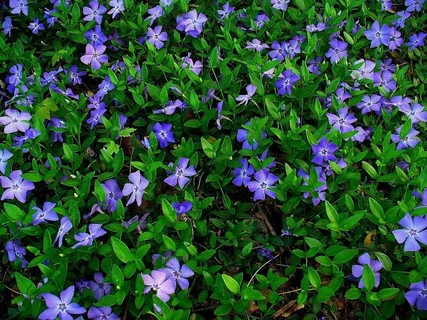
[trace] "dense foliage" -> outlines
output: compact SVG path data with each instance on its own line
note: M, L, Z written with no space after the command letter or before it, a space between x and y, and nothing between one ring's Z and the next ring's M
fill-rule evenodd
M425 98L427 17L423 0L319 0L188 1L82 0L0 0L0 99L1 109L0 177L1 187L0 240L2 244L1 291L9 319L268 319L351 319L424 318L427 313L427 155Z

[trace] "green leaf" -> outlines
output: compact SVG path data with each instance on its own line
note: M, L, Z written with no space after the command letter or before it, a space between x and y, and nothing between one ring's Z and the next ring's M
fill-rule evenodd
M381 206L378 202L371 198L369 198L369 205L371 210L375 217L377 217L380 222L381 223L385 223L384 218L385 218L384 213L384 211Z
M386 271L392 271L392 262L389 257L385 254L380 252L375 252L375 254L379 261L383 263L383 266Z
M175 223L176 221L176 212L172 206L166 199L162 198L162 202L161 207L162 205L162 211L167 220L171 222L171 223Z
M197 256L197 260L202 261L206 261L208 260L216 254L216 250L214 249L209 249L211 250L206 250L201 253Z
M240 286L239 284L236 280L229 276L225 274L222 274L222 278L226 286L231 292L235 294L239 294L240 292Z
M250 242L244 246L241 253L244 257L248 255L250 255L248 254L252 251L253 245L253 244L254 243Z
M360 289L356 288L351 288L346 292L345 297L347 299L352 300L356 300L361 296L361 292Z
M399 288L386 288L379 291L379 297L383 300L389 299L395 296L400 290Z
M369 264L365 264L363 268L363 272L362 277L365 288L369 291L370 291L374 288L375 284L375 278L374 273L372 269Z
M310 268L309 266L308 271L309 280L311 284L314 288L320 288L321 286L321 279L319 275L316 270L314 270L311 266Z
M201 122L199 120L195 119L191 119L191 120L186 121L184 124L185 127L194 128L200 128L201 126Z
M127 263L131 261L135 258L133 254L132 254L127 246L127 245L117 238L113 237L111 239L113 250L115 254L122 262Z
M370 164L364 161L362 161L362 165L365 170L372 178L376 179L378 176L378 174L375 168Z
M17 272L17 273L14 274L19 290L21 293L29 296L36 290L36 287L32 281L24 276Z
M219 66L219 60L218 51L218 47L215 47L211 52L209 58L209 64L211 68L214 68Z
M358 250L356 249L346 249L337 253L333 260L334 263L337 264L342 264L346 263L352 259L358 254Z
M33 172L27 172L29 173L22 174L21 177L26 180L28 180L34 182L39 182L44 180L44 177L41 175L37 173Z
M162 236L163 240L163 242L168 249L174 251L176 251L176 245L174 241L169 237L163 234Z
M325 201L326 208L326 212L328 217L330 221L334 223L338 223L339 221L339 216L335 208L327 201Z
M228 304L226 305L221 305L215 309L214 314L218 316L224 316L231 312L232 308L232 305Z
M8 216L11 221L16 222L22 222L25 218L26 214L18 207L14 205L7 203L3 203L4 208L7 216Z
M73 153L69 146L65 143L63 143L63 147L64 157L65 160L69 160L73 159Z

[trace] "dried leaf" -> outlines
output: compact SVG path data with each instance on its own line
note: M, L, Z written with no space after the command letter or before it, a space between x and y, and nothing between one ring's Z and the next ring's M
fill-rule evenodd
M303 308L304 308L305 305L304 304L300 305L299 303L298 305L296 300L292 300L283 307L277 311L273 314L272 318L275 319L280 318L278 317L286 318L293 314L295 312Z

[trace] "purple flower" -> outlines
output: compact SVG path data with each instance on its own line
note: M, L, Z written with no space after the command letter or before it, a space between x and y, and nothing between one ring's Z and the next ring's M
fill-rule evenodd
M393 4L391 0L381 0L381 6L382 4L381 9L383 11L390 11L392 10L392 6Z
M415 252L420 250L421 248L418 242L422 243L427 245L427 230L425 230L427 227L427 219L418 216L413 218L411 216L408 212L398 223L405 229L400 229L392 231L393 235L395 236L396 240L399 244L405 243L404 248L404 252Z
M51 117L50 121L48 122L47 127L52 128L65 128L64 122L60 119L55 117ZM58 141L63 142L63 139L62 132L53 130L51 133L51 138L52 142L56 142Z
M96 1L93 1L89 2L89 7L85 6L84 8L83 6L83 13L85 16L83 20L86 21L91 21L95 20L98 24L102 24L103 14L107 11L106 7L101 4L99 4L99 2L95 0Z
M177 215L181 215L186 213L190 211L191 210L193 206L191 202L187 201L186 201L182 203L180 202L176 202L172 204L172 206L175 210L177 214Z
M375 94L371 95L373 96L365 95L362 100L357 106L357 108L362 109L362 114L365 114L370 112L373 111L377 114L381 113L382 97L380 96Z
M4 176L0 177L1 186L5 189L0 200L10 199L11 200L15 198L21 203L25 203L26 201L27 192L31 190L35 189L34 183L30 181L24 180L21 176L23 171L19 170L16 170L9 174L9 178Z
M418 310L427 310L427 280L426 280L415 283L412 283L409 288L409 291L405 293L405 297L408 302L411 306L415 306L416 305Z
M410 12L406 11L399 11L401 12L397 12L397 15L401 18L399 18L392 22L393 26L403 28L405 27L405 21L411 16Z
M170 144L168 143L173 143L175 142L174 135L171 129L172 129L172 124L165 123L161 123L157 122L153 127L153 130L161 148L165 148Z
M57 233L55 240L53 243L53 247L58 240L58 247L61 247L63 242L63 238L67 232L68 233L71 229L72 227L72 224L69 218L67 217L62 217L60 222L60 226Z
M407 5L407 10L408 12L421 11L424 3L424 0L406 0L405 3L406 7Z
M271 46L271 47L273 50L269 52L269 56L273 59L283 61L285 58L287 53L286 48L286 44L287 43L283 42L280 44L276 41L274 41Z
M325 30L325 24L322 22L318 22L317 25L313 24L307 25L306 27L307 31L312 33L315 32L319 32Z
M346 50L348 45L346 42L340 41L338 39L334 38L329 43L330 47L326 54L325 53L326 57L330 58L331 63L335 63L339 62L342 58L349 56L348 55Z
M23 136L17 136L13 137L13 141L14 141L12 145L14 147L22 147L23 143L28 142L26 141L31 140L40 135L40 132L35 129L31 128L27 130L26 130Z
M102 53L104 53L106 49L105 45L101 45L94 47L90 44L89 44L87 45L86 46L86 53L80 59L84 64L88 65L90 64L93 69L97 70L101 68L101 63L107 63L108 61L108 56Z
M318 75L322 72L321 71L319 67L321 62L323 62L323 58L321 56L317 56L319 57L316 57L312 60L308 61L308 68L309 72L313 73L314 74Z
M161 49L164 45L163 41L164 42L168 40L168 36L166 32L162 32L162 26L156 26L153 31L153 29L149 27L148 30L147 35L148 39L147 41L154 45L157 49Z
M331 165L329 163L325 163L323 164L322 165L324 174L325 172L326 176L328 176L332 175L334 172ZM347 167L347 163L343 158L336 160L336 164L342 169L346 168Z
M181 189L183 189L190 180L191 179L187 177L190 177L196 175L196 172L193 165L192 164L189 168L188 166L189 160L188 158L180 158L178 164L178 165L175 169L172 175L171 175L164 180L164 182L171 186L175 186L178 184Z
M9 16L7 16L2 24L2 28L3 28L4 35L8 35L10 38L11 34L11 31L13 27L12 20Z
M357 119L352 113L348 114L349 108L345 107L338 110L338 116L330 113L326 114L328 118L330 126L331 125L342 133L345 133L354 130L354 128L351 124L358 120Z
M159 257L163 263L166 263L172 255L172 252L168 250L168 251L165 252L164 255L157 254L153 254L152 257L152 264L155 265Z
M273 8L283 11L286 11L288 7L288 2L289 4L290 0L271 0L271 4Z
M269 48L269 46L267 44L263 43L257 39L255 39L251 42L246 42L246 49L253 49L259 52L265 49Z
M258 249L257 247L257 253L264 257L265 258L269 259L273 259L274 258L273 251L267 248L263 247L259 247Z
M399 36L401 36L401 33L396 29L392 27L393 28L389 28L389 41L388 45L389 49L393 51L395 50L403 44L403 39Z
M336 159L334 152L338 150L338 147L333 143L329 143L326 138L322 138L319 142L319 144L317 145L312 144L312 150L314 155L315 155L312 161L314 163L319 165L323 165L324 163L328 163L328 161L335 161Z
M58 21L58 17L52 15L52 13L57 13L57 11L56 9L50 10L46 8L45 9L45 13L43 17L47 21L48 25L48 28L50 28Z
M176 109L178 108L182 110L186 107L186 103L181 101L181 100L178 99L174 101L169 101L167 105L161 109L153 111L154 114L158 114L163 113L167 115L171 115L175 113Z
M37 211L33 215L33 225L37 225L43 222L50 221L58 221L59 219L57 213L53 210L56 205L55 203L49 202L45 202L43 205L43 209L41 209L35 206L32 209Z
M301 51L299 44L300 43L296 40L290 40L289 42L285 44L285 48L287 56L291 59L293 59L297 53L300 53Z
M257 171L254 175L255 180L248 182L247 185L250 191L254 193L254 201L261 200L265 200L265 194L274 199L276 199L276 193L272 190L273 186L279 179L278 177L271 173L270 173L269 169L265 168Z
M410 106L407 104L399 106L399 110L404 113L412 120L412 124L416 124L421 121L422 122L427 122L427 112L425 111L423 106L417 103L414 103Z
M150 24L149 23L150 27L154 22L157 19L163 16L164 14L163 8L159 5L152 8L147 10L149 11L147 11L150 15L144 20L148 20L151 19Z
M235 178L233 179L232 183L237 186L242 186L243 184L246 188L251 179L251 177L255 171L253 166L249 164L247 159L245 158L244 158L239 161L243 166L242 168L234 168L233 173Z
M236 99L236 101L240 101L238 105L245 104L243 105L247 105L250 100L252 100L252 97L255 95L257 87L256 86L251 84L246 87L246 90L247 94L245 95L239 95Z
M131 183L126 183L124 186L123 191L123 195L125 196L129 196L130 194L130 197L126 205L127 206L131 204L136 201L138 206L141 206L144 191L147 187L149 185L149 181L142 176L140 171L139 170L129 175L129 179Z
M6 116L4 116L0 117L0 124L4 125L5 127L3 132L7 134L12 133L19 131L24 132L28 129L29 129L30 125L27 121L31 120L31 118L32 118L30 114L26 112L21 112L17 110L11 109L7 109L5 112Z
M231 7L228 1L227 3L222 6L222 10L217 10L217 12L219 16L220 19L224 19L229 17L231 13L233 13L235 11L235 7Z
M102 281L104 281L104 277L102 273L97 271L94 275L94 281L90 281L89 284L89 288L93 291L94 295L95 300L100 300L103 296L111 293L111 285Z
M112 0L109 2L109 6L112 8L108 11L108 14L112 15L113 20L115 18L117 14L119 14L125 10L125 8L123 0Z
M115 87L111 80L109 76L108 76L99 84L98 89L97 95L99 95L101 99L102 100L108 93L108 92L112 91Z
M168 6L172 4L173 0L160 0L160 4L167 7Z
M30 23L28 27L32 32L34 34L38 34L39 29L40 30L44 30L45 29L43 23L40 23L38 19L39 18L35 18L33 22Z
M168 274L169 278L175 280L179 287L183 290L188 289L189 287L189 281L187 278L191 277L195 274L194 273L188 266L184 264L180 265L179 261L175 258L170 259L166 264L166 268L165 268L161 270L165 272Z
M87 73L83 71L79 71L78 67L74 65L69 69L69 82L72 82L73 85L77 85L82 83L82 79L80 77L87 75L85 74Z
M17 239L12 240L14 241L8 241L6 244L5 249L7 252L8 256L8 260L11 262L15 262L18 257L20 261L22 268L25 268L28 264L24 256L26 255L25 247L21 246L19 240Z
M294 74L292 70L286 70L280 75L278 80L276 82L275 87L279 89L278 92L279 95L283 95L287 94L290 95L292 90L292 87L294 83L300 80L300 78L298 75Z
M198 60L195 62L188 56L184 58L183 57L183 61L182 68L185 69L188 65L190 69L190 70L196 74L199 75L201 72L203 67L202 63Z
M360 67L352 72L350 76L354 79L362 80L360 79L368 79L372 80L373 78L373 71L375 67L375 63L369 60L365 60L361 59L356 61L354 64L356 66L360 65Z
M424 46L424 40L427 35L426 33L420 32L417 36L417 34L412 35L409 39L409 42L405 45L409 47L410 47L410 51L413 51L415 48Z
M251 142L249 142L249 134L248 130L244 129L239 129L237 133L237 141L242 142L243 142L242 147L242 149L249 150L256 150L258 147L259 143L255 139L251 139ZM262 138L266 138L267 136L266 132L262 129ZM249 122L245 125L250 126L250 122Z
M59 79L55 76L64 70L62 68L58 68L60 69L49 72L45 72L44 71L43 76L40 80L43 87L48 85L49 83L51 89L56 89L57 87L56 83L58 80Z
M397 147L397 151L398 150L404 149L409 147L413 148L420 142L419 138L415 137L419 134L419 131L415 130L416 129L411 128L408 134L403 138L400 137L400 133L402 128L402 126L396 130L397 134L393 134L392 133L391 138L394 143L398 143Z
M76 303L71 302L74 295L75 287L71 286L66 289L60 293L60 298L50 293L46 293L42 294L44 300L48 309L44 311L39 315L39 319L44 320L53 320L58 317L63 320L73 319L72 315L85 313L87 310Z
M9 5L12 10L11 13L14 14L18 14L22 13L26 16L28 16L28 5L27 0L9 0Z
M100 320L120 320L120 318L113 313L111 307L99 307L99 308L91 306L89 310L88 311L87 315L89 319Z
M13 154L9 151L6 149L0 149L0 172L4 174L5 174L7 165L9 159L13 157Z
M72 247L72 249L74 249L81 246L88 246L92 245L93 241L94 240L106 234L106 230L102 229L102 224L90 224L88 228L89 228L89 233L86 233L80 232L75 235L75 240L79 242Z
M269 17L263 12L261 11L256 17L254 21L257 30L261 29L264 25L265 23L270 21ZM254 30L251 26L250 30Z
M116 210L117 206L117 200L122 198L123 196L122 192L116 180L114 179L110 179L101 184L105 192L106 196L106 204L110 212L114 212Z
M357 278L360 278L360 280L358 286L360 289L365 288L365 286L362 277L364 266L365 265L369 265L374 273L375 281L375 287L378 287L380 283L380 275L379 271L383 268L383 263L377 260L371 260L369 253L364 253L366 254L361 255L358 260L359 265L353 265L352 268L352 275Z
M105 104L104 104L98 108L91 111L90 116L87 121L87 123L91 125L91 129L93 129L97 124L102 123L102 117L106 111Z
M384 71L382 72L375 72L373 78L375 88L376 87L382 87L387 93L391 91L396 89L396 83L393 78L393 74L388 71Z
M84 34L86 38L90 43L93 47L97 47L101 45L108 40L108 39L102 31L101 26L97 25L96 24L95 28L88 31Z
M147 213L145 213L140 219L137 215L131 218L130 220L121 222L123 223L121 224L127 229L134 223L138 222L138 224L136 227L136 229L140 232L147 227L147 219L150 214L149 212Z
M368 30L364 31L364 35L366 36L368 40L371 40L371 46L369 47L373 48L377 47L381 44L387 45L389 44L390 36L390 28L386 25L384 25L380 26L378 21L375 21L372 25L371 30Z
M163 302L167 302L170 298L169 294L170 295L175 292L176 285L173 279L169 277L167 273L163 271L157 270L152 270L151 275L145 274L141 274L142 278L145 285L144 293L146 294L152 290L156 293L157 297L159 297Z
M319 205L321 201L325 201L326 199L326 194L325 190L327 190L327 186L325 173L323 172L323 168L318 166L319 167L315 167L316 174L318 178L317 184L318 183L322 183L319 187L315 187L314 190L315 194L312 195L310 192L305 192L302 196L306 199L311 197L313 205L315 206ZM309 175L302 169L300 169L297 174L298 177L303 177L304 180L302 184L306 186L308 185Z
M187 13L182 16L178 16L177 19L177 30L186 32L186 34L196 38L202 33L204 24L206 23L207 19L207 17L202 13L198 14L196 10L191 10L191 11Z
M23 68L21 64L16 64L9 69L9 76L6 78L6 82L14 86L20 85L22 77L22 72Z

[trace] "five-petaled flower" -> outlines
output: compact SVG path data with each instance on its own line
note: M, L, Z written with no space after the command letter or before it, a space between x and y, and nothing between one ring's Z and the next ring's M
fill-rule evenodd
M44 320L53 320L58 317L62 320L69 320L74 318L70 315L83 314L86 312L86 309L77 304L72 302L74 296L75 286L71 286L66 289L60 293L60 298L50 293L45 293L42 295L48 308L39 315L39 319Z
M94 47L90 44L86 44L86 51L85 55L82 56L80 60L85 64L88 65L90 64L93 69L96 70L100 69L102 63L107 63L108 61L108 57L106 54L102 54L105 52L106 48L104 45L101 45Z
M156 270L152 270L151 275L145 274L141 274L142 278L145 285L144 293L146 294L153 290L157 296L164 302L166 302L170 299L170 295L175 292L176 284L173 278L168 277L168 273L164 271Z
M4 200L9 199L11 200L15 198L22 203L26 203L26 198L28 191L35 189L35 186L33 182L25 180L21 177L23 172L20 170L14 170L9 176L9 178L4 176L0 177L1 186L5 189L2 195L0 200Z
M411 306L415 306L416 304L417 309L420 310L426 311L427 309L427 280L426 280L414 283L412 283L409 288L409 291L405 293L405 297L408 302Z
M380 283L380 275L379 271L383 268L383 263L377 260L372 260L369 254L370 253L366 253L362 255L361 255L358 260L359 265L353 265L352 268L352 275L357 278L360 278L358 286L360 289L365 288L365 284L364 284L362 276L364 268L364 265L369 265L372 270L374 274L375 281L374 286L378 287Z
M164 180L164 182L171 186L175 186L178 184L181 189L183 189L190 180L189 176L190 177L196 175L196 172L193 165L192 164L189 168L188 166L189 160L188 158L180 158L180 159L172 175L171 175Z
M411 216L408 212L399 222L400 225L405 228L392 231L393 235L395 236L396 240L399 244L405 243L404 246L404 252L411 252L420 251L421 247L418 242L427 245L427 230L425 230L427 227L427 219L417 216L413 218Z
M265 200L266 195L274 199L276 198L276 194L274 190L275 189L274 185L279 179L275 174L270 173L269 169L265 168L253 174L254 180L247 183L248 189L252 192L254 192L254 201L261 200Z
M129 196L130 194L130 197L126 205L127 206L131 204L136 201L138 206L141 206L144 191L147 187L149 183L149 182L146 178L142 176L140 171L139 170L129 175L129 179L131 183L127 183L124 185L123 192L122 192L124 196Z

